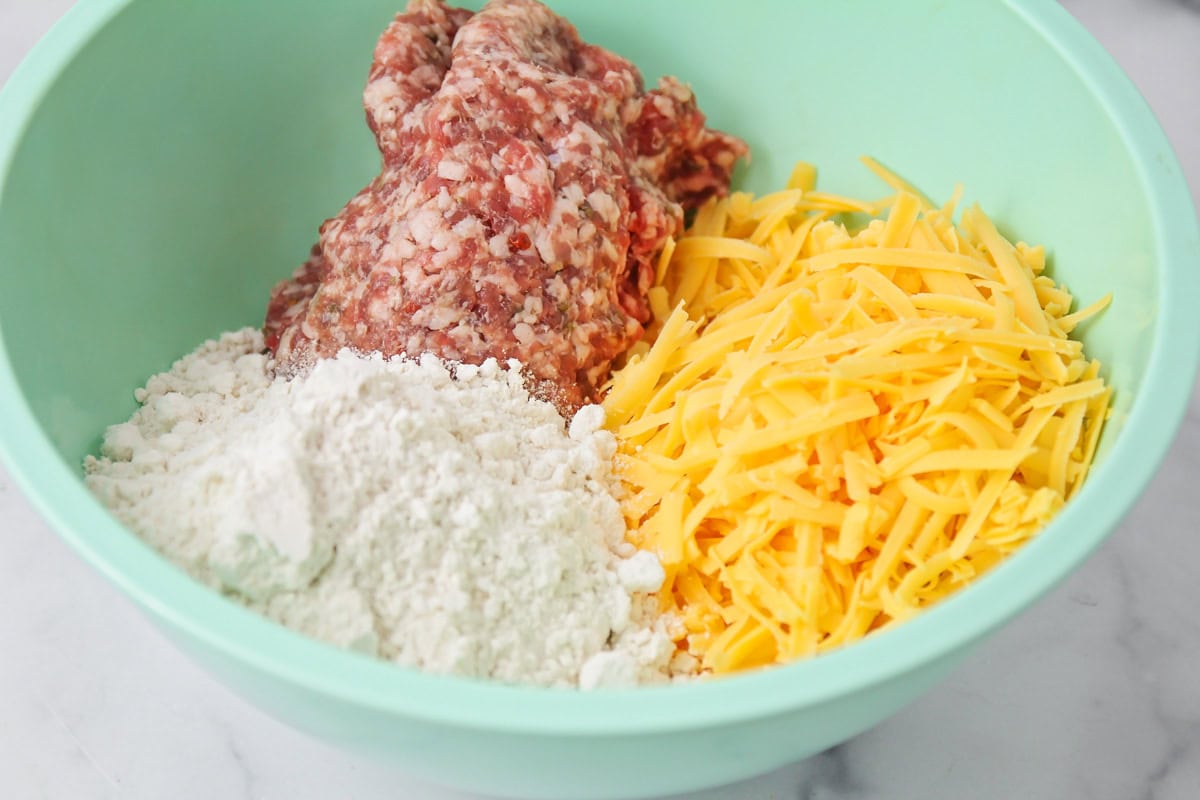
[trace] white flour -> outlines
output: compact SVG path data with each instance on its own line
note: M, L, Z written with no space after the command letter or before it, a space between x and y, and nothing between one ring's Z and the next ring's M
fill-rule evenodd
M260 333L248 328L207 343L136 393L141 406L131 421L108 429L100 458L86 461L88 486L134 531L201 581L231 594L253 609L310 636L428 670L523 683L593 687L665 679L673 647L650 595L664 578L657 559L628 545L609 467L616 440L602 428L602 409L585 406L566 430L552 405L528 397L516 368L457 366L455 379L441 361L427 357L417 362L342 354L294 380L271 379Z

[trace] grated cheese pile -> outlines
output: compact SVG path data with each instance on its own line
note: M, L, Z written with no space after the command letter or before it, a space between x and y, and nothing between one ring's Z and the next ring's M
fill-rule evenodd
M666 570L661 605L684 620L686 633L678 643L714 674L816 654L910 617L986 571L1034 535L1079 487L1091 463L1111 393L1070 332L1082 321L1106 307L1109 298L1070 314L1073 297L1044 274L1044 249L1006 240L978 206L963 211L960 227L952 223L958 196L940 209L872 160L865 159L897 192L884 202L862 202L815 191L815 168L799 164L786 190L757 199L743 192L703 206L684 238L664 252L651 296L658 331L652 345L641 345L614 378L604 404L610 428L618 435L631 541L658 554ZM842 213L870 214L870 222L854 233L839 219Z

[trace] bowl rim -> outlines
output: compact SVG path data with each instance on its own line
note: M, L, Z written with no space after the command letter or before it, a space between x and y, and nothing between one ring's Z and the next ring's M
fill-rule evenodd
M1163 131L1131 81L1091 35L1060 6L1040 0L1008 0L1004 3L1072 67L1115 126L1128 149L1153 212L1156 256L1172 287L1160 289L1159 313L1142 396L1158 393L1154 408L1136 398L1124 430L1082 489L1042 534L970 587L905 623L819 657L711 681L586 692L513 686L479 680L427 674L335 648L283 628L196 583L123 528L84 487L79 472L64 462L32 413L20 389L0 330L0 406L9 412L0 433L0 452L16 483L65 541L151 615L184 633L211 656L234 660L306 691L376 712L446 725L517 734L569 736L643 734L736 723L822 704L884 683L966 649L1054 587L1103 541L1130 509L1163 460L1185 413L1200 357L1200 317L1191 310L1200 303L1200 229L1185 178ZM40 102L81 48L134 0L96 0L75 5L32 50L0 92L0 213L7 173ZM1132 480L1117 473L1115 465L1131 461L1147 468Z

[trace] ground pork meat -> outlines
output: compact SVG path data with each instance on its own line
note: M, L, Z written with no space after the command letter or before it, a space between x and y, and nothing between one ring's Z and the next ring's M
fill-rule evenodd
M493 0L476 14L432 0L413 0L378 40L364 96L367 118L382 155L382 172L322 228L309 260L272 291L264 328L279 369L292 373L345 347L388 354L431 352L448 360L478 363L489 357L520 359L537 388L566 412L594 398L616 358L637 341L650 317L646 299L656 256L667 238L682 231L684 211L726 191L735 161L747 152L741 140L707 129L690 88L669 77L647 92L634 65L607 50L582 42L573 26L534 0Z

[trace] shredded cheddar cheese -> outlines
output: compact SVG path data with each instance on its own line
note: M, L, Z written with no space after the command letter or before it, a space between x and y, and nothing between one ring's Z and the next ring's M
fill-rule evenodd
M1088 472L1111 393L1070 331L1108 305L1109 297L1070 314L1073 297L1044 274L1044 249L1006 240L977 206L953 220L958 197L940 208L872 160L867 162L897 193L883 202L865 202L815 191L815 168L799 163L786 190L756 198L742 192L702 206L687 233L664 251L649 298L656 318L649 337L614 376L603 406L621 444L620 465L629 492L624 504L632 542L659 554L667 574L660 601L683 621L680 643L708 672L723 673L819 653L910 617L985 572L1036 534L1078 488ZM867 225L852 231L837 216L846 212L871 215Z

